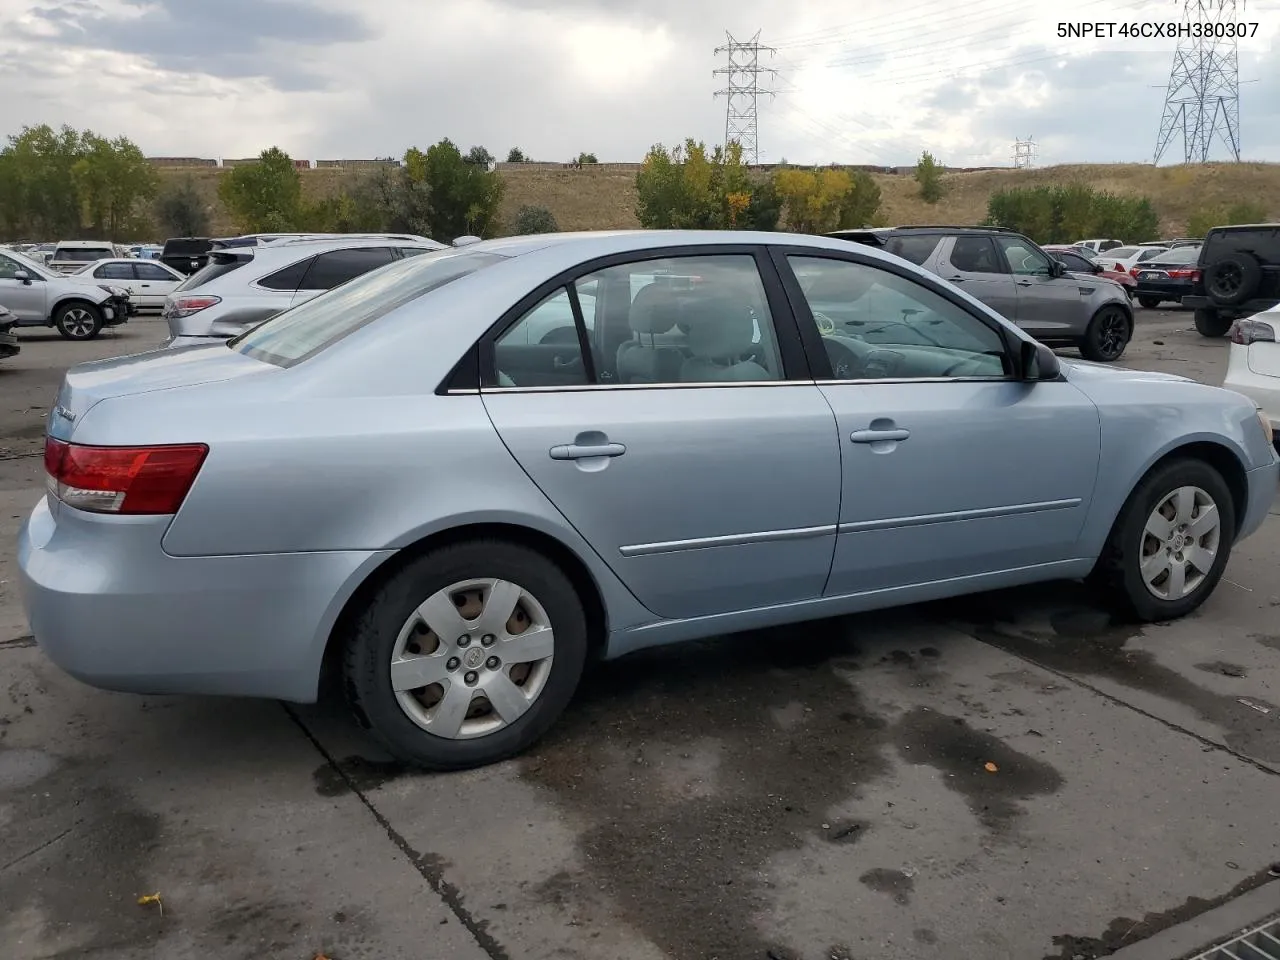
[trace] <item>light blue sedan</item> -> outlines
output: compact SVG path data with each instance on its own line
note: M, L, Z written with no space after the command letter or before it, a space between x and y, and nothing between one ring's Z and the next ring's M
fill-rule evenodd
M1278 487L1270 426L1243 396L1177 377L1063 361L975 299L899 258L836 239L756 233L628 232L519 237L430 252L359 277L230 341L81 365L68 372L47 426L48 491L21 529L20 578L33 633L52 661L89 684L124 691L244 695L313 701L324 668L340 670L356 717L396 756L431 769L464 768L510 756L538 740L570 702L587 660L684 640L1058 578L1094 578L1141 620L1173 619L1196 609L1217 586L1233 544L1261 526Z

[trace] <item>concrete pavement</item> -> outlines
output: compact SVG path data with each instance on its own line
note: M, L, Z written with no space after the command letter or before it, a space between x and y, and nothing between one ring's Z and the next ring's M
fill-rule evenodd
M409 773L372 749L333 702L287 708L275 703L116 695L92 690L58 673L30 642L12 587L12 541L19 519L40 495L40 420L67 362L143 349L163 336L156 321L135 321L113 338L82 346L24 332L22 354L0 364L0 459L0 614L0 955L17 958L427 958L685 960L756 958L1093 958L1142 939L1269 880L1268 868L1280 858L1274 799L1280 762L1279 523L1273 520L1236 551L1222 587L1198 615L1176 624L1136 629L1112 624L1078 587L1055 585L738 636L638 655L600 668L552 734L525 758L449 777ZM1186 312L1138 311L1139 332L1125 363L1220 382L1226 343L1199 339ZM164 911L137 898L159 892Z

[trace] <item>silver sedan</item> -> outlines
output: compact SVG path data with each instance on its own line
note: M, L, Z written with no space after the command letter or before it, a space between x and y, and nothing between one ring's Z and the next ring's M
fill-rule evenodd
M50 658L84 682L116 690L315 699L324 668L339 670L356 717L396 756L431 769L463 768L511 756L541 737L569 703L587 661L683 640L1057 578L1092 578L1138 619L1165 620L1191 612L1215 589L1234 543L1260 527L1278 484L1269 425L1241 395L1174 377L1065 361L971 296L900 258L838 239L747 233L626 232L510 238L428 253L364 274L229 341L86 364L69 370L50 415L46 451L48 491L21 529L21 584L33 633Z

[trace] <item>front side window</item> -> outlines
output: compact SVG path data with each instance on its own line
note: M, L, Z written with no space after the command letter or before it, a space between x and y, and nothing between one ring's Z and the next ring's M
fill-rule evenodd
M1003 378L1010 373L1004 342L997 329L916 281L878 267L834 259L793 255L787 257L809 306L836 380L856 380L938 378Z
M280 313L228 342L234 349L263 361L286 367L303 361L337 342L354 331L421 296L448 283L506 259L501 255L458 248L449 248L394 263L382 270L370 272L302 304Z
M1015 237L998 237L997 242L1002 250L1012 272L1017 275L1032 276L1046 276L1050 274L1050 263L1046 256L1024 239Z
M102 279L127 280L134 280L134 275L130 264L122 263L107 263L98 268L94 273L95 278Z
M20 264L15 260L7 256L0 255L0 279L17 279L17 272L24 271L30 273L26 266Z

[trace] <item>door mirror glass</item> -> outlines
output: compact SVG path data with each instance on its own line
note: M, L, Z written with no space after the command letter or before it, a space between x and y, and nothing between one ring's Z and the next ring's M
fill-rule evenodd
M1022 377L1024 381L1045 381L1057 379L1061 373L1060 361L1053 350L1044 344L1033 341L1021 341L1020 354Z

